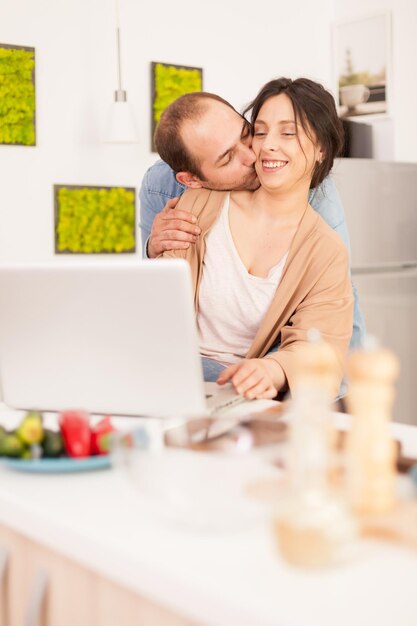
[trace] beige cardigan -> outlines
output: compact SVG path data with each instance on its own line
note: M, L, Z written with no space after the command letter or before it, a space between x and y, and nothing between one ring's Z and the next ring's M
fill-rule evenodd
M324 339L332 345L337 354L339 367L339 383L343 375L344 363L352 332L353 318L353 294L349 271L348 253L341 239L312 208L309 204L293 239L278 289L248 352L246 358L263 358L280 336L281 342L279 350L268 355L282 366L291 390L297 361L297 351L307 340L307 331L312 328L318 329ZM176 208L193 212L202 231L197 242L186 250L164 252L163 257L185 258L190 263L195 297L195 306L198 311L198 293L201 280L206 236L217 217L224 201L226 192L220 192L203 189L189 189L182 196Z

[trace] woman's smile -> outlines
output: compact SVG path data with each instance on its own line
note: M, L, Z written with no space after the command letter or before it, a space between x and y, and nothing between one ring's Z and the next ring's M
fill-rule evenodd
M263 159L262 158L261 164L262 162L262 167L264 171L274 171L281 170L287 165L288 161L281 160Z

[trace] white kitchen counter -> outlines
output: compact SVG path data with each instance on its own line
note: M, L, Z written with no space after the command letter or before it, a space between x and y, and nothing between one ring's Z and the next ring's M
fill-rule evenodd
M1 523L172 610L209 626L356 626L376 624L380 626L411 626L417 619L416 581L417 577L417 553L376 541L359 541L357 553L347 565L311 572L292 568L283 561L275 548L268 524L260 520L247 530L206 533L176 528L151 512L145 499L134 490L121 469L115 469L98 472L62 475L24 474L0 468L0 519ZM394 430L405 442L405 455L417 454L417 428L395 424ZM4 408L0 413L0 424L12 423L17 418Z

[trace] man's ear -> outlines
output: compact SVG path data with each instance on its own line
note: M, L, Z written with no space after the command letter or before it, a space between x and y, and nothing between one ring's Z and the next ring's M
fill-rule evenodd
M178 172L176 175L176 180L180 183L188 187L193 188L202 188L202 183L200 179L196 176L188 172Z

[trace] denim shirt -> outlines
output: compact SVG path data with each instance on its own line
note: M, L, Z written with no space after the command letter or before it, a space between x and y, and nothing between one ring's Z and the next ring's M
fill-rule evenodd
M177 182L173 170L163 161L159 160L147 170L142 182L139 194L140 210L140 223L143 254L146 258L147 243L155 216L162 210L168 200L181 195L187 187ZM350 252L349 237L342 203L334 182L329 175L317 188L310 190L309 197L309 203L332 229L336 231ZM365 335L365 324L359 303L356 288L352 284L354 296L354 314L353 331L349 349L362 345Z

